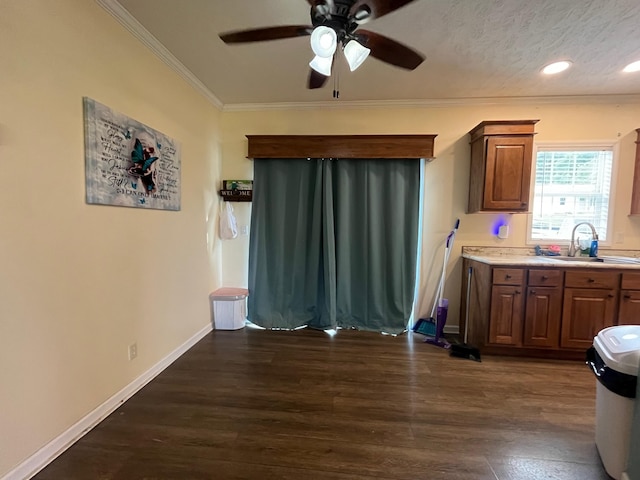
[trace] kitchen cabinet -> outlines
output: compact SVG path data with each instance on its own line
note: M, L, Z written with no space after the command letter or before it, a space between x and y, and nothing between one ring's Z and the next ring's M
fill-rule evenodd
M618 315L618 324L640 324L640 273L630 272L624 272L622 276Z
M463 257L463 271L468 272L468 280L462 283L460 328L462 333L467 328L469 343L481 349L484 353L542 357L582 359L586 350L593 344L593 338L604 328L620 323L640 323L640 273L612 267L601 269L557 266L551 267L544 266L493 265Z
M561 347L587 349L593 344L593 339L599 331L606 327L614 325L616 310L616 290L619 280L620 274L613 272L585 271L570 271L566 273L562 316Z
M494 272L491 299L491 316L489 324L489 335L488 342L494 344L520 346L522 343L523 307L523 293L524 271L520 269L507 269L495 268Z
M492 212L504 211L509 212L527 212L530 192L534 127L538 120L515 120L511 121L483 121L470 131L471 157L468 206L468 213L487 211Z
M559 344L562 307L562 270L537 270L494 268L493 275L488 340L489 344L501 345L557 348Z
M529 270L528 286L526 294L526 309L524 323L524 332L523 345L530 347L555 348L559 346L560 331L562 314L563 282L563 272L559 270Z

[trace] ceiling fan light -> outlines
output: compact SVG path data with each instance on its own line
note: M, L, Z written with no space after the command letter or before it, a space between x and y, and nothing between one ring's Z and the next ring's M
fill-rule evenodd
M316 56L308 65L317 72L325 76L331 76L331 70L333 58L332 56L326 57Z
M571 66L572 62L568 61L558 61L560 62L555 62L548 65L543 68L542 72L545 74L556 74L561 72L567 69Z
M370 53L370 49L365 47L355 40L351 40L345 45L344 50L344 54L346 58L349 65L351 71L355 71L363 63Z
M318 26L313 31L310 39L311 47L316 56L323 57L331 57L335 52L337 45L337 37L336 33L332 28L325 26Z
M370 19L372 12L371 8L368 5L364 4L359 6L353 16L354 20L359 24L364 23Z
M636 61L629 64L623 69L623 72L627 73L636 72L640 71L640 61Z

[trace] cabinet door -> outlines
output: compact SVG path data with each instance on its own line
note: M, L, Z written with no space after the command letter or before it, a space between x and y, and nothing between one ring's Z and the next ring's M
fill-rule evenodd
M640 291L634 290L622 290L621 294L619 307L618 324L622 325L629 324L640 325Z
M489 325L489 337L488 342L492 344L518 346L522 346L522 334L523 298L521 286L497 285L492 286L491 307L491 313Z
M599 331L606 327L614 325L615 317L615 290L593 289L579 289L569 288L564 291L563 311L561 333L561 347L587 349L593 344L593 340Z
M527 211L529 198L531 175L532 149L533 138L529 136L492 136L487 139L486 148L486 161L484 201L484 208L490 210L504 210Z
M561 287L529 287L527 291L526 305L524 325L524 337L523 342L524 346L558 348L560 341L560 331L562 308L562 291Z

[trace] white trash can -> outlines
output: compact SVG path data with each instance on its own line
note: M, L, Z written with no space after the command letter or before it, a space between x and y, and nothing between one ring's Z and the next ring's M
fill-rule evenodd
M640 362L640 325L622 325L602 329L594 339L594 346L587 351L587 361L596 377L596 411L595 442L603 464L608 474L616 480L620 480L627 464L639 366Z
M248 295L248 290L244 288L223 287L216 290L210 294L210 300L212 320L213 325L216 330L237 330L245 327L246 311L246 299Z

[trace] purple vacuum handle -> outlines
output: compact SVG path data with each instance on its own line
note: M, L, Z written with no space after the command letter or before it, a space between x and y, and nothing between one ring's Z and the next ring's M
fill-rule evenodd
M451 239L453 238L454 233L453 231L447 236L446 243L446 248L448 249L450 246Z
M454 228L447 237L446 242L446 248L448 248L450 247L450 243L458 228L461 220L457 219L455 224Z

